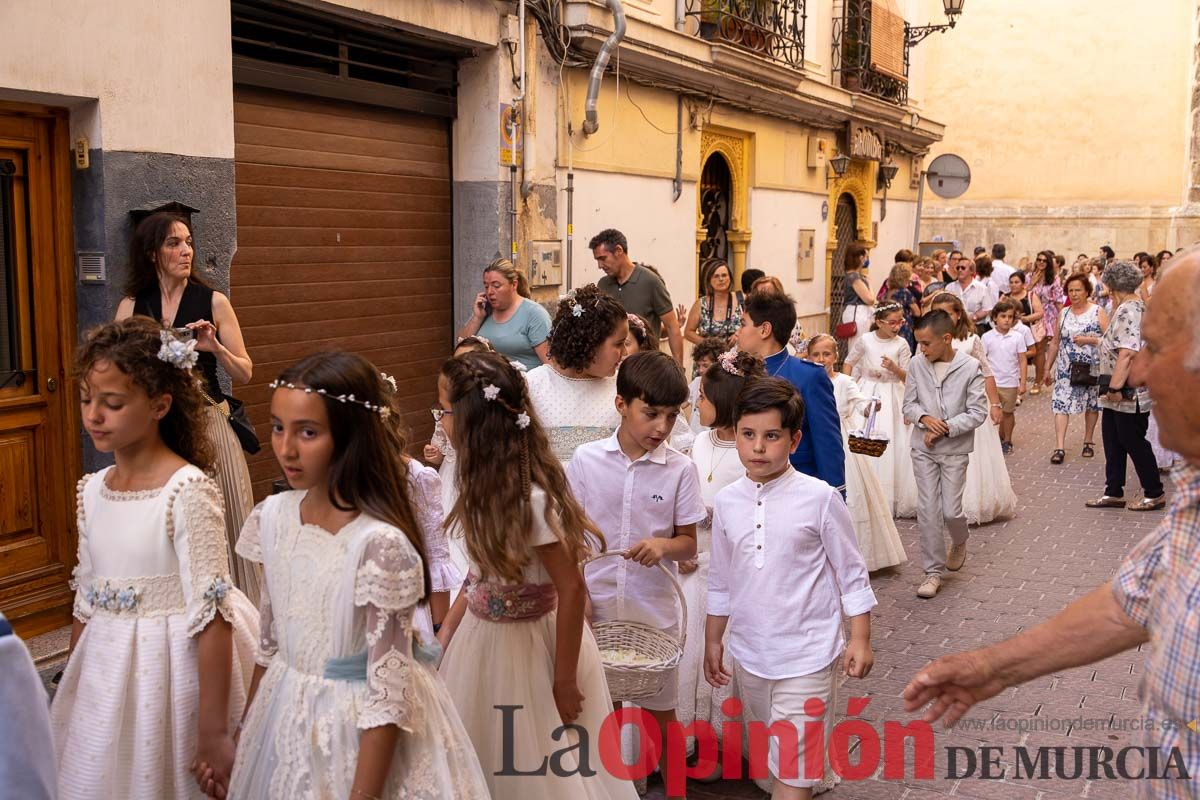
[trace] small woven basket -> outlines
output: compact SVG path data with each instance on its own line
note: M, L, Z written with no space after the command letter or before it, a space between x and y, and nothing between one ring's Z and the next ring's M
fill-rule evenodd
M889 442L887 439L877 439L858 436L851 434L848 438L848 443L849 449L852 453L879 458L885 451Z
M670 579L679 601L682 615L678 640L665 631L642 623L618 620L592 623L593 635L602 654L601 658L613 702L634 701L652 697L660 692L668 675L678 664L682 657L686 641L687 621L686 601L678 580L660 563L657 567ZM605 661L602 653L608 650L632 650L646 662L634 664ZM620 550L598 554L584 561L581 567L603 558L623 556L626 551Z

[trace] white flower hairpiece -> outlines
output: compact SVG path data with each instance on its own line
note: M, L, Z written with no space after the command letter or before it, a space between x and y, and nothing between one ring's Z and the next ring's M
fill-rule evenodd
M394 377L384 372L380 372L380 378L389 385L394 394L397 390L397 383Z
M735 347L719 355L718 360L723 370L735 376L743 377L744 373L736 364L736 360L739 350Z
M355 398L354 394L342 395L333 395L322 388L315 388L282 381L277 379L267 385L272 390L283 388L302 391L307 394L316 394L331 400L335 400L344 404L349 403L359 405L371 412L379 415L381 419L386 420L391 417L391 408L385 404L375 404L368 401Z
M177 338L169 330L161 330L160 335L161 346L157 354L159 359L180 369L190 371L198 361L199 354L196 350L196 340L185 342Z
M574 317L580 317L586 312L583 306L577 302L573 301L572 308L572 313Z
M500 393L500 388L492 384L488 384L483 387L483 394L486 400L491 401L495 400Z
M516 423L519 429L525 430L529 425L531 420L528 414L523 411L516 416Z

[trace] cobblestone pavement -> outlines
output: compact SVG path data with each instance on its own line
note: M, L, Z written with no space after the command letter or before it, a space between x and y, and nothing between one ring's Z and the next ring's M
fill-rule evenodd
M1009 470L1021 503L1017 518L973 529L968 558L961 572L951 573L940 594L932 600L919 600L914 594L921 577L915 521L897 521L910 562L871 576L880 605L873 611L873 646L877 662L867 680L848 679L841 690L840 717L848 695L871 697L862 715L880 732L883 720L908 722L899 693L917 670L933 658L1001 640L1040 622L1111 577L1126 552L1161 521L1163 513L1086 509L1083 500L1102 494L1104 458L1097 428L1097 456L1081 459L1082 418L1073 418L1067 441L1067 461L1059 467L1048 463L1054 444L1049 395L1028 397L1019 409ZM976 708L968 719L984 729L967 730L965 723L950 731L936 727L935 780L914 780L909 755L906 781L882 781L881 768L868 781L844 782L824 796L831 800L908 799L952 797L1033 800L1075 797L1100 798L1132 797L1133 785L1120 781L1014 780L1015 747L1106 745L1115 749L1136 742L1138 734L1121 728L1123 721L1141 718L1136 688L1142 672L1143 652L1130 651L1093 665L1052 675L1009 690ZM1003 780L946 779L945 747L1005 747L999 761L1006 771ZM712 784L689 783L689 797L710 800L766 797L749 781L724 781ZM1130 467L1126 496L1140 496L1140 487ZM648 798L663 798L661 785L652 786Z

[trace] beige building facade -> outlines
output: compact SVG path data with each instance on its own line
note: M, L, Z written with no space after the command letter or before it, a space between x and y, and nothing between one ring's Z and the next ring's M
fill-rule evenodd
M930 157L952 152L967 160L973 174L969 190L958 199L944 200L926 191L921 223L921 239L955 241L967 247L1005 242L1011 264L1042 249L1095 255L1101 245L1110 245L1119 256L1179 247L1200 240L1197 152L1197 3L1193 0L1165 0L1133 6L1121 0L1008 0L1004 3L968 2L954 36L933 38L926 45L926 112L947 123L946 137L931 148Z

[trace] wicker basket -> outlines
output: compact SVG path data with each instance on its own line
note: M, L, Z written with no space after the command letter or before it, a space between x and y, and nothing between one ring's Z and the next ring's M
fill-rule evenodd
M642 623L621 620L593 623L592 629L595 640L602 653L602 661L613 702L635 701L654 696L662 690L666 678L681 660L686 640L687 622L687 606L681 587L669 570L659 563L658 568L670 579L682 611L678 641L665 631ZM647 663L634 664L609 662L603 659L605 650L631 650L646 659ZM599 554L584 561L581 567L603 558L623 556L626 551L620 550Z
M874 457L880 457L885 451L889 443L889 439L879 439L862 437L851 434L848 438L848 443L849 449L852 453Z

